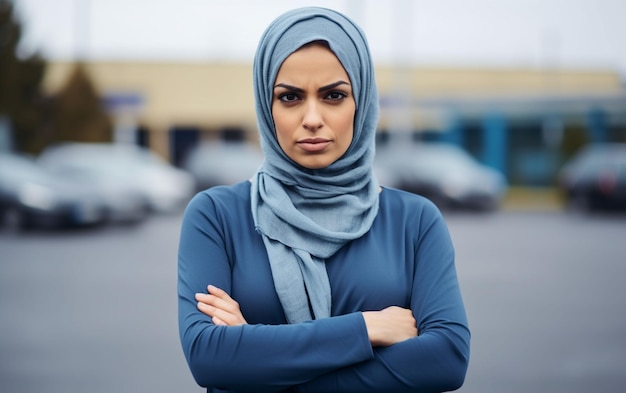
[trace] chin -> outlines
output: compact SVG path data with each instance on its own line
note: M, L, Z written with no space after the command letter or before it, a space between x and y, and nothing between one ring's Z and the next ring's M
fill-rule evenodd
M303 159L296 161L299 165L308 169L312 169L312 170L325 168L326 167L332 164L334 161L329 160L325 159L311 159L310 157L307 159Z

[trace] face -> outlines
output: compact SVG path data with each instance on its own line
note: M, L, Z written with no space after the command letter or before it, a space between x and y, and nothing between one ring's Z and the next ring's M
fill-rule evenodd
M272 111L278 142L283 151L294 161L304 167L311 169L318 169L330 165L342 156L350 146L353 136L353 125L356 106L349 77L334 53L321 44L312 44L299 49L288 57L280 67L273 90Z

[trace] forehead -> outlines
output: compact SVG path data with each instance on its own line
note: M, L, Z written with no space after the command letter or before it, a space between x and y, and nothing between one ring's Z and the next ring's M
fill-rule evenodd
M277 74L277 78L282 78L286 77L299 79L315 77L321 79L328 77L336 77L349 78L347 73L337 56L325 45L311 44L302 47L293 52L284 60L279 69Z

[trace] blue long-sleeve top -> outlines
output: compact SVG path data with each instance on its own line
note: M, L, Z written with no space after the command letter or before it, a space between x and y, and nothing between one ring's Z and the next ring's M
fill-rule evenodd
M326 262L332 295L332 317L288 325L274 288L269 262L261 236L255 231L250 206L250 183L246 181L230 186L215 187L197 194L189 204L184 215L179 246L178 277L179 329L183 351L196 382L211 392L277 392L282 390L304 392L438 392L456 389L462 385L468 365L470 334L455 268L454 252L448 230L438 209L429 201L414 194L387 188L381 190L379 212L370 230L366 235L347 244ZM418 336L387 347L371 347L361 311L380 310L393 305L411 309L417 322ZM248 325L218 326L196 308L195 293L206 293L208 283L221 288L237 301Z

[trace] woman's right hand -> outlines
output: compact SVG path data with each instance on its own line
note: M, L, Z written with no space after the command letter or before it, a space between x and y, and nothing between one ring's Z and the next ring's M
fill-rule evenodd
M374 346L388 346L417 336L418 332L415 319L411 310L395 306L391 306L380 311L368 311L362 313L364 318L370 342Z

